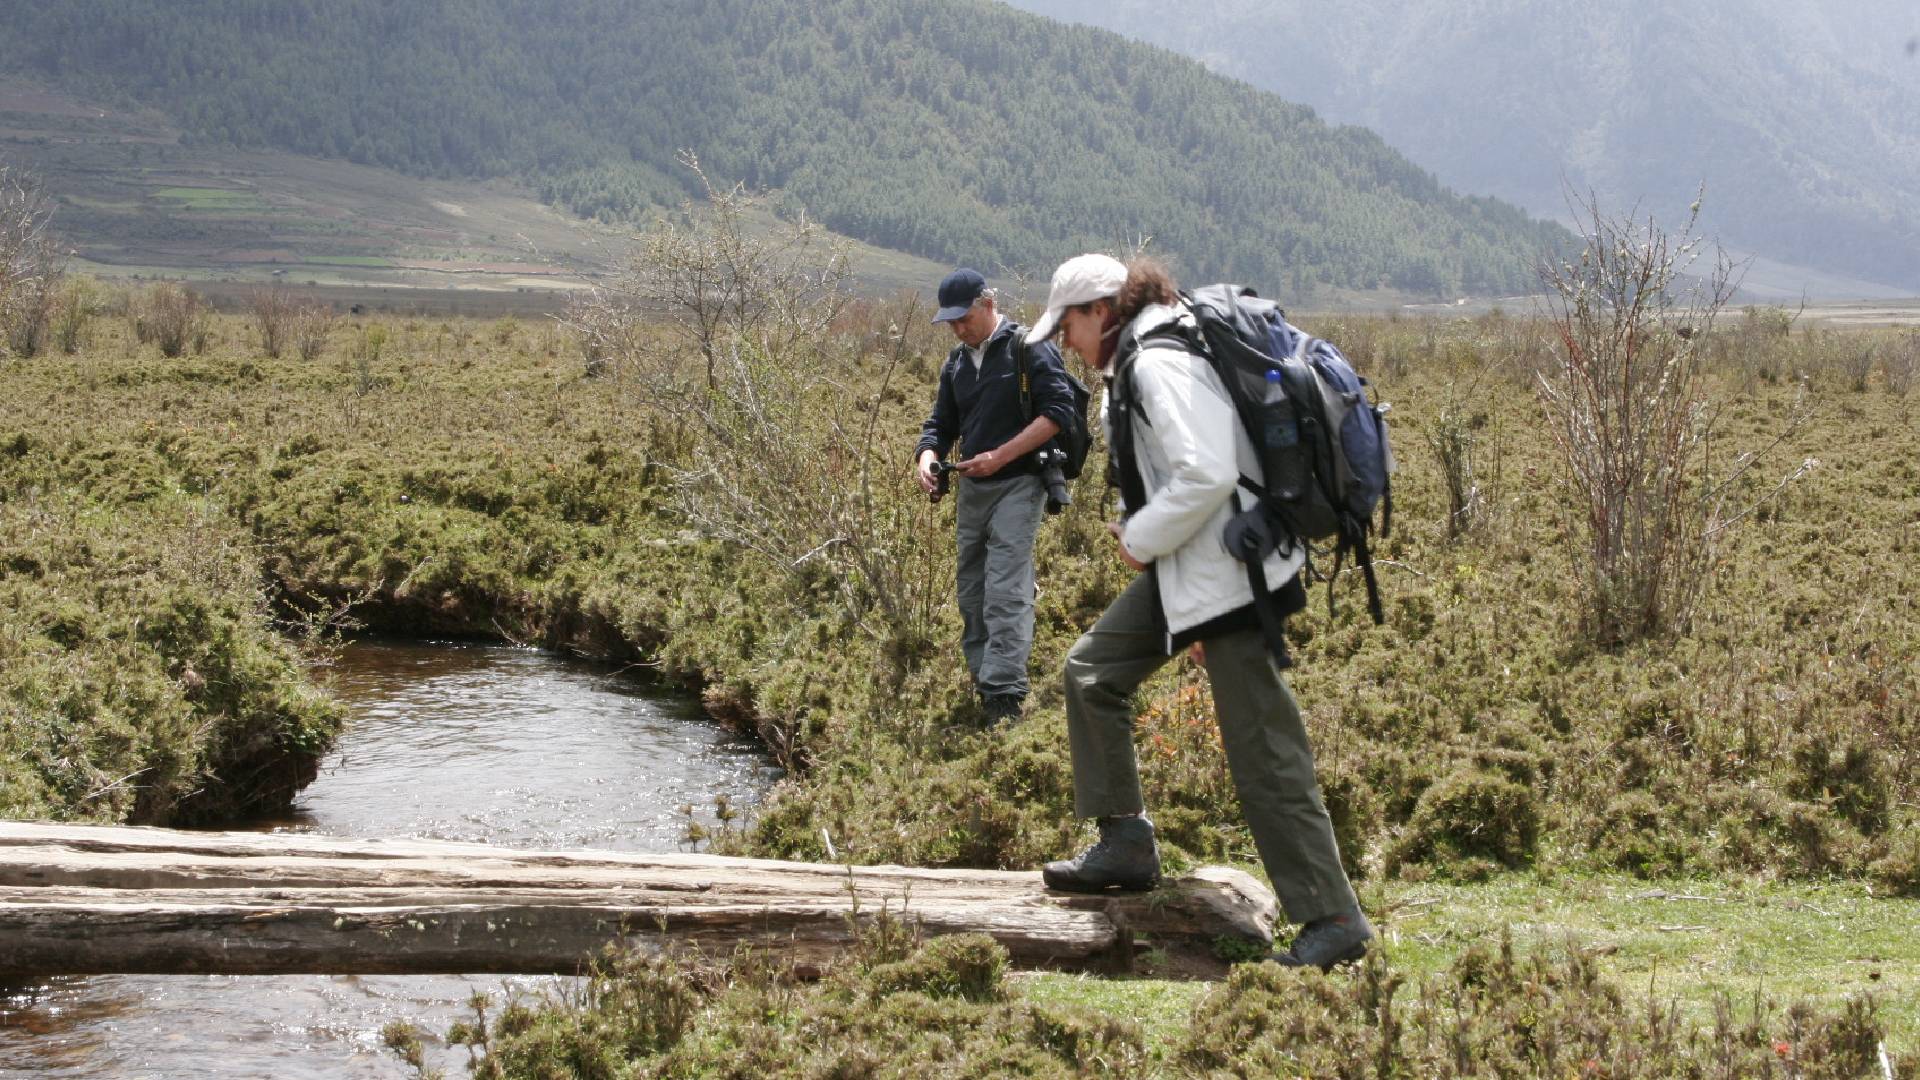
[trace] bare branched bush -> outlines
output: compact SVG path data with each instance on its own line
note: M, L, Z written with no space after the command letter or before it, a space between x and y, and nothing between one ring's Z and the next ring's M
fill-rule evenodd
M262 352L266 357L278 359L290 345L295 331L294 324L300 307L285 288L277 286L253 294L249 307L249 316L258 335Z
M198 295L176 283L162 282L152 286L132 304L133 331L137 342L156 344L163 355L175 359L191 349L196 353L205 351L210 331L207 308Z
M765 212L765 203L738 186L723 191L712 186L691 153L681 159L700 178L706 195L703 205L684 204L677 222L662 221L646 235L620 286L629 297L659 313L703 358L708 388L718 387L722 351L738 338L757 342L776 354L788 351L825 332L848 301L843 287L849 272L845 250L824 252L819 230L804 218L784 225L754 221L755 211Z
M1750 306L1742 310L1741 333L1751 341L1768 340L1779 342L1787 341L1801 313L1776 306Z
M386 346L390 339L390 328L382 323L371 323L364 328L352 352L352 383L355 393L364 396L380 388L384 379L378 374Z
M294 349L303 361L312 361L319 359L324 352L335 318L335 313L330 306L315 301L296 305L290 319L289 332Z
M1903 397L1911 392L1916 373L1920 368L1920 332L1908 332L1886 343L1878 350L1885 391Z
M13 354L23 357L36 356L46 349L52 341L59 289L58 276L43 276L15 293L12 309L7 316L6 346Z
M570 296L559 320L571 332L581 351L586 375L590 378L611 378L617 383L624 383L630 375L640 379L643 373L629 370L648 357L664 355L643 349L645 313L625 281L612 288L583 290Z
M1425 433L1426 442L1434 454L1448 496L1447 537L1454 540L1487 524L1492 506L1497 505L1501 447L1486 400L1481 374L1466 381L1450 381Z
M1721 368L1734 374L1744 388L1750 389L1759 384L1777 385L1791 374L1792 333L1802 311L1776 307L1749 307L1742 309L1740 320L1730 332L1714 335Z
M1869 335L1856 331L1828 330L1817 334L1810 334L1807 351L1810 367L1816 368L1822 376L1841 388L1857 393L1866 391L1876 365L1875 342Z
M705 205L689 206L645 235L618 280L572 302L563 320L577 336L591 373L608 376L643 400L649 417L678 427L650 435L650 451L677 476L678 511L701 532L759 555L774 570L834 591L851 620L887 644L890 658L916 656L930 638L938 582L915 570L926 503L891 484L875 486L876 470L897 480L899 461L878 447L879 415L908 347L903 330L918 314L910 309L883 339L891 346L877 354L834 330L849 303L847 252L804 218L782 223L761 212L760 200L741 189L706 186ZM663 321L667 332L648 332Z
M51 318L50 334L53 344L66 354L76 354L88 345L92 320L104 311L107 298L105 292L93 278L83 275L68 275L55 300Z
M48 230L53 208L37 186L0 167L0 339L11 352L23 356L37 355L47 344L56 299L63 274L63 262Z
M1708 271L1694 274L1704 243L1694 235L1698 204L1679 236L1671 236L1650 219L1608 217L1589 199L1578 204L1585 244L1576 261L1548 261L1539 271L1550 292L1550 320L1559 338L1558 354L1538 372L1538 395L1568 478L1578 495L1589 630L1604 645L1685 630L1693 605L1710 575L1724 530L1747 514L1727 507L1736 483L1759 459L1750 453L1735 460L1725 474L1714 477L1709 453L1717 414L1702 378L1703 345L1734 288L1732 262L1717 251Z

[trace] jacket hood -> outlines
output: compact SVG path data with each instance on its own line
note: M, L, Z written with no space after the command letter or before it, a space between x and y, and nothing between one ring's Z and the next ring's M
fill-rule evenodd
M1136 338L1143 337L1157 330L1183 322L1193 322L1192 317L1183 305L1151 304L1142 309L1130 323L1126 332L1130 336Z
M1123 328L1118 342L1103 372L1110 375L1120 367L1122 361L1133 356L1143 347L1145 338L1157 332L1185 325L1189 327L1196 325L1192 315L1183 305L1151 304L1144 308Z

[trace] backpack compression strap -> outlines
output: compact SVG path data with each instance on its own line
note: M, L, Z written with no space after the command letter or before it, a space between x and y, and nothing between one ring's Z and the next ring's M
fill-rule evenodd
M1356 562L1362 572L1366 587L1369 613L1376 625L1384 624L1384 613L1369 545L1366 539L1364 526L1352 530L1352 537L1346 536L1347 528L1343 523L1341 538L1336 547L1333 573L1328 579L1328 606L1329 616L1333 615L1334 595L1334 585L1340 573L1346 551L1350 548L1354 551Z

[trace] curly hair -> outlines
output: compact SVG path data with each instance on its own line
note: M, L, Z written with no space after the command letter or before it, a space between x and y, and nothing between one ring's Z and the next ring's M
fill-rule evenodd
M1127 264L1127 278L1114 302L1116 313L1123 322L1132 320L1144 308L1153 304L1174 304L1179 300L1176 282L1164 264L1153 258L1139 257Z

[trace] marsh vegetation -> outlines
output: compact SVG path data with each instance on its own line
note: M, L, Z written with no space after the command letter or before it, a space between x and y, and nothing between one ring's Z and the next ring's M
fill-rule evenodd
M77 351L8 357L0 371L0 539L7 567L0 672L0 806L9 817L194 821L285 801L339 721L298 649L307 629L346 617L387 632L509 639L631 663L701 691L712 715L757 735L792 773L753 818L710 830L705 844L745 854L870 862L1026 867L1076 845L1059 691L1042 676L1028 717L994 736L960 725L968 695L951 598L950 508L928 504L907 479L905 461L944 345L909 301L852 301L790 337L722 332L715 362L659 321L632 321L617 358L548 320L341 319L315 357L267 356L259 327L238 316L204 316L202 345L170 358L134 326L150 297L102 297ZM1372 628L1349 579L1292 622L1296 687L1315 737L1343 849L1371 898L1526 881L1830 882L1874 890L1861 920L1913 926L1920 887L1913 549L1920 499L1913 455L1912 330L1832 331L1765 310L1733 314L1691 341L1716 422L1703 465L1766 452L1727 489L1744 512L1697 568L1687 620L1635 635L1599 633L1580 503L1541 409L1537 376L1559 347L1549 321L1498 312L1473 319L1300 318L1339 344L1392 404L1401 457L1393 533L1378 545L1390 619ZM1139 732L1144 781L1173 862L1253 862L1211 727L1204 678L1180 662L1147 687ZM1041 535L1036 671L1056 671L1066 647L1125 581L1105 542L1098 467ZM1221 1024L1251 995L1322 1002L1286 1023L1410 1055L1414 1026L1387 1040L1376 995L1398 975L1386 968L1307 992L1249 972L1201 1012ZM1435 977L1540 987L1573 1016L1610 1001L1578 955L1532 939L1510 969L1492 944L1469 960L1457 939ZM1850 1012L1833 989L1816 1019L1738 1007L1721 1047L1820 1030L1837 1062L1890 1014L1913 1054L1909 1013ZM1133 1061L1135 1036L1028 1012L992 1021L1080 1046ZM787 1024L859 988L806 991L740 976ZM912 1007L972 1031L972 1012L922 988ZM1153 1051L1168 1071L1253 1068ZM1882 986L1913 988L1912 958L1886 963ZM775 1027L731 1027L715 1039L774 1038ZM734 1005L688 988L698 1009ZM1719 1030L1689 1011L1686 1032Z

